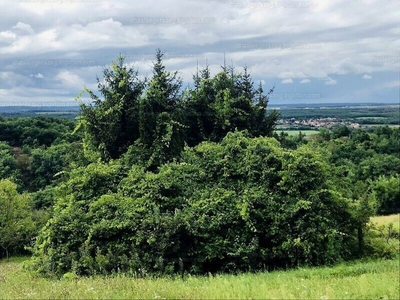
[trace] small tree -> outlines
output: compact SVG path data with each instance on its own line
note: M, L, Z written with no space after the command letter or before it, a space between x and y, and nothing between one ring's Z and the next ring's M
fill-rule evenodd
M29 196L26 194L18 194L17 189L17 185L9 180L0 180L0 246L5 250L7 259L8 259L10 251L16 250L18 248L20 249L29 239L33 235L35 227L32 217L32 210Z

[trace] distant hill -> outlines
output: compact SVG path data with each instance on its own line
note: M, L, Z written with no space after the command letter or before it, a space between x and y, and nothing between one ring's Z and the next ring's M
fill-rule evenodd
M2 107L0 103L0 116L7 117L15 117L22 116L27 117L32 116L45 115L57 117L65 117L71 119L75 118L79 114L80 106L3 106Z

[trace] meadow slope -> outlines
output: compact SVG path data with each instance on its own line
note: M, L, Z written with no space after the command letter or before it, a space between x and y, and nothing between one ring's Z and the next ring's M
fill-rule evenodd
M265 273L233 275L221 275L205 277L167 278L155 278L139 279L117 274L113 276L103 277L77 278L71 274L60 280L50 280L38 277L23 269L23 258L14 258L9 261L0 261L0 298L5 299L129 299L135 298L156 299L200 299L299 299L399 299L399 260L390 260L360 261L349 264L343 264L332 267L306 268L294 270Z

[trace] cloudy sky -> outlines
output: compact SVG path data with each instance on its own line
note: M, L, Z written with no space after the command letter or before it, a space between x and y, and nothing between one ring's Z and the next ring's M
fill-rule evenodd
M270 1L261 2L213 0L39 0L0 0L0 105L19 105L70 104L84 86L96 91L96 75L101 78L103 69L120 54L126 55L126 63L134 66L142 75L151 75L151 61L156 48L165 51L165 64L169 70L180 72L185 84L189 84L198 64L201 69L208 62L213 73L218 72L224 61L224 52L227 64L233 64L239 72L243 66L248 66L254 80L263 82L265 91L275 85L275 93L271 98L271 104L289 103L370 102L399 102L400 36L400 0L378 0Z

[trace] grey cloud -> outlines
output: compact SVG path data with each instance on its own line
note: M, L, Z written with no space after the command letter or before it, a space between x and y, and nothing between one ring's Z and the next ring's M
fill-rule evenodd
M0 3L0 9L8 18L0 18L0 51L2 59L2 71L10 75L7 81L1 83L0 101L10 97L23 98L16 88L37 89L30 95L34 98L52 98L54 90L61 91L55 96L73 99L74 93L85 85L95 86L96 75L101 77L102 69L120 54L126 55L126 62L138 68L142 75L151 75L151 62L155 49L159 47L166 52L166 64L168 68L180 71L186 83L190 81L197 65L204 66L207 61L213 73L219 71L225 55L227 63L240 67L247 65L254 78L285 85L277 88L315 88L320 87L330 89L329 85L342 84L337 76L369 75L374 77L374 84L382 84L381 73L394 78L399 66L399 49L400 43L398 25L399 12L395 2L351 2L342 0L308 1L309 7L297 7L282 1L273 6L269 2L227 1L185 1L169 0L161 2L153 0L135 2L120 0L70 3L59 1L61 3L4 1ZM40 79L33 74L44 74ZM282 84L290 79L293 84ZM392 83L387 89L395 89Z

